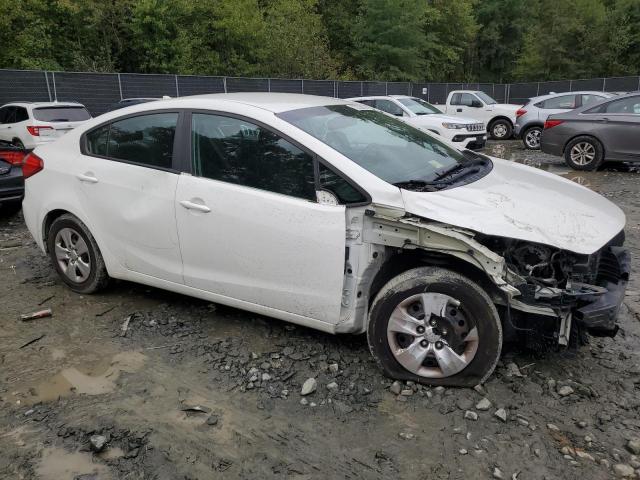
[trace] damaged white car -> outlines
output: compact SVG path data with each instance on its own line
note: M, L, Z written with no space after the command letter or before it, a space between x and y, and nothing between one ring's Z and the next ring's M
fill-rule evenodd
M539 344L568 345L579 331L613 335L629 272L629 254L623 247L625 217L619 208L588 189L549 173L467 151L457 151L418 129L367 106L332 98L288 94L246 93L189 97L133 106L97 117L51 144L37 148L25 161L26 193L23 208L28 229L69 288L89 294L105 286L109 277L129 280L233 306L332 333L367 333L372 353L388 376L437 385L473 386L484 381L494 369L504 340L519 335Z

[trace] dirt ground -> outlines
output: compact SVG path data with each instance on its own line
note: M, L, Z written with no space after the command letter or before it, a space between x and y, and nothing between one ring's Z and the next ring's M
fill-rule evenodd
M81 297L64 287L32 240L19 215L0 221L0 478L57 480L176 479L263 479L268 478L323 479L598 479L635 475L640 463L640 322L640 277L633 277L620 318L621 329L616 339L595 338L576 352L538 354L508 349L482 392L469 389L433 389L409 385L394 385L374 366L364 337L333 336L233 309L126 282L116 282L103 294ZM594 173L572 173L556 158L524 150L518 141L490 144L487 153L548 170L575 180L607 196L628 214L627 245L631 248L636 272L640 255L640 175L624 165ZM54 317L26 322L19 321L20 314L51 307ZM301 386L310 376L317 379L317 391L302 398ZM128 331L121 329L128 318Z

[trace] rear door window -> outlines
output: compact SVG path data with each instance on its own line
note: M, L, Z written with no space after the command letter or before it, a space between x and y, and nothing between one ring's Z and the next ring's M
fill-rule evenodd
M603 109L602 113L606 113L629 114L635 115L640 114L640 97L636 96L634 97L630 97L613 101L603 105Z
M586 106L600 101L604 99L606 97L598 96L600 95L588 94L582 94L581 97L582 106Z
M152 167L171 170L172 166L174 141L179 113L170 113L159 113L130 117L90 131L86 136L86 151L90 154Z
M377 99L375 102L375 108L376 108L390 114L397 116L403 116L404 113L401 107L389 100L381 99Z
M21 122L29 120L29 116L26 108L22 107L15 107L15 117L14 119L15 123Z
M33 113L35 119L44 122L72 122L89 120L91 116L85 107L77 106L79 107L71 106L61 106L59 107L46 107L34 108Z
M576 95L566 95L562 96L551 98L544 101L541 108L546 109L572 109L576 108Z

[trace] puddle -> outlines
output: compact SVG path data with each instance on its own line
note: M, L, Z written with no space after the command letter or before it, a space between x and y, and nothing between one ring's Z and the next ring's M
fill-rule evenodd
M42 453L42 457L36 470L39 479L44 480L61 480L72 479L79 475L90 475L94 474L101 480L111 480L113 479L108 468L103 465L93 463L91 454L78 452L70 453L60 448L45 448Z
M121 372L133 373L139 370L144 364L146 356L139 352L123 352L116 355L107 363L102 363L91 369L82 369L74 367L65 369L34 388L27 388L33 394L26 398L26 403L30 404L41 402L53 401L73 393L91 395L99 395L113 392Z

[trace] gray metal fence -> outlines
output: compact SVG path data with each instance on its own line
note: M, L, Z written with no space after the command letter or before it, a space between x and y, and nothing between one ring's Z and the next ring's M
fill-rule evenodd
M111 105L124 98L169 96L174 97L210 93L257 91L272 92L301 93L343 98L356 96L401 94L419 96L434 104L443 104L450 91L460 89L482 90L500 102L522 104L532 97L553 92L586 90L609 91L629 91L640 90L640 76L504 84L484 83L458 83L354 81L262 78L199 76L161 74L97 73L9 70L0 70L0 104L17 101L77 101L85 105L93 115L102 114Z

